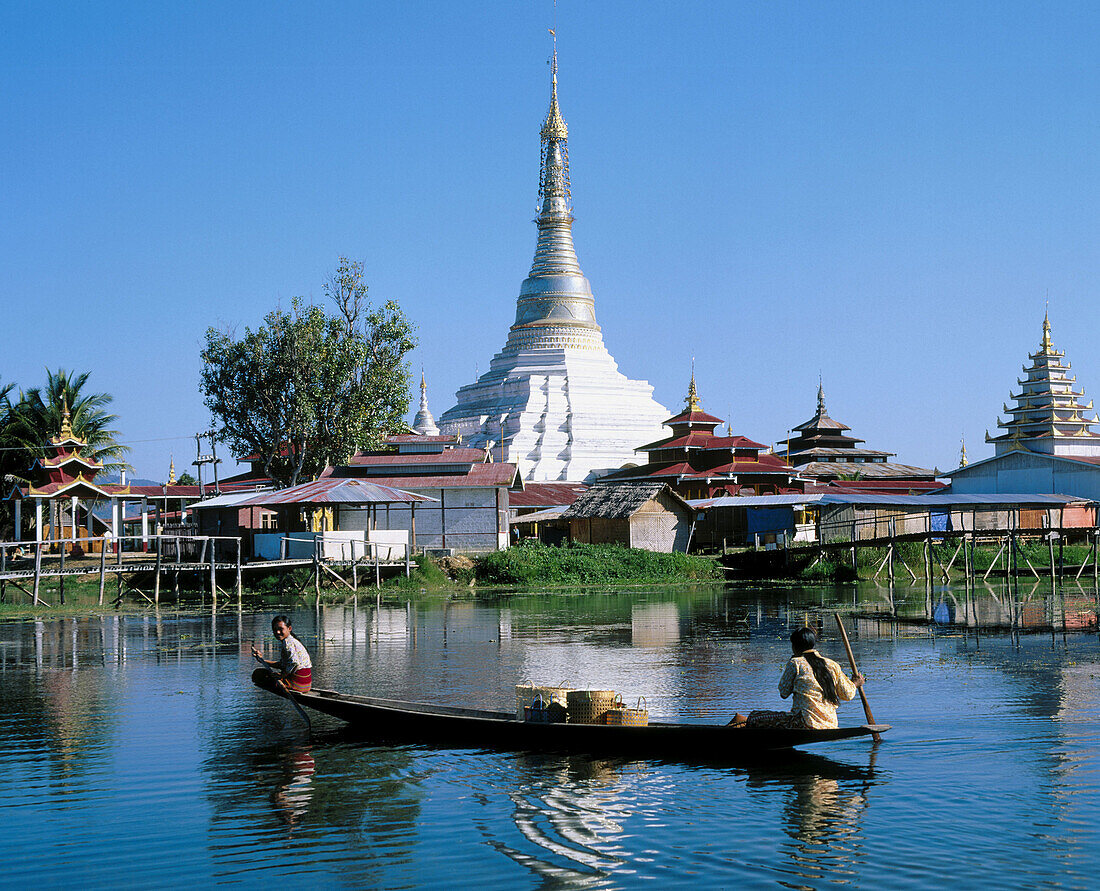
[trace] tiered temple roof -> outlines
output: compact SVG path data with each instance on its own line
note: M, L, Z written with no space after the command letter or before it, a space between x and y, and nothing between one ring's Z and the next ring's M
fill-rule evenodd
M60 434L50 437L46 449L54 453L37 460L31 470L38 478L38 484L27 487L27 495L52 496L72 495L83 499L109 496L107 492L101 487L95 485L94 481L103 465L93 457L86 457L81 453L88 443L74 433L71 423L71 416L68 406L64 403Z
M1016 406L1002 405L1008 420L998 420L998 426L1007 432L995 437L986 432L986 441L995 444L996 455L1022 450L1067 457L1100 457L1100 435L1092 430L1092 425L1100 423L1091 401L1082 403L1083 391L1075 389L1076 377L1067 375L1072 365L1063 361L1064 352L1053 349L1049 316L1045 314L1039 351L1028 356L1032 364L1023 367L1026 378L1017 380L1020 391L1010 395Z
M826 408L823 386L819 381L816 413L811 419L793 428L791 432L797 434L782 442L783 448L776 448L776 454L784 458L803 476L822 482L853 482L862 487L888 486L895 489L894 483L932 483L937 475L935 470L892 462L893 453L860 447L864 440L848 435L849 427L831 418Z
M714 431L724 420L703 412L692 373L684 411L663 423L672 430L672 436L636 448L648 454L649 463L610 474L598 482L661 481L668 483L682 498L700 498L737 494L773 494L802 491L802 484L797 480L795 470L781 458L767 451L767 446L743 436L719 436Z

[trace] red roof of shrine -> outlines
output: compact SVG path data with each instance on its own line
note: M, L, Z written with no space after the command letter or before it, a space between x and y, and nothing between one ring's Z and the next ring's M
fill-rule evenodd
M700 410L686 410L677 415L664 421L663 425L705 424L715 426L723 423L723 419L712 416Z
M697 449L732 449L741 448L763 450L766 446L742 436L722 437L702 432L692 432L685 435L676 436L638 447L634 451L649 451L672 448Z

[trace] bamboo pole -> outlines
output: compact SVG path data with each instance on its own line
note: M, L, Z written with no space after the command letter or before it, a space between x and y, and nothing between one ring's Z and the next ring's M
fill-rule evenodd
M838 612L834 612L834 616L847 654L852 668L853 674L858 675L858 670L845 627ZM869 724L874 725L877 723L870 709L868 701L861 685L857 689L862 703L866 718ZM881 735L876 732L872 733L873 740L877 742L881 740Z

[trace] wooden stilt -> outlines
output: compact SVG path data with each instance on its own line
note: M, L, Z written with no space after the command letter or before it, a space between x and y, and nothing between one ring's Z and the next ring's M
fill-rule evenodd
M104 602L105 586L107 542L105 538L101 543L100 561L99 580L98 605L102 606Z
M161 582L162 558L162 539L159 534L159 529L156 538L155 568L154 587L154 603L159 605ZM159 514L159 503L158 505L158 516Z
M236 579L238 606L241 606L243 598L243 584L242 561L242 552L243 542L242 538L237 538L236 566Z
M39 604L40 579L41 575L41 541L35 541L35 558L32 601L35 605Z
M1048 544L1050 567L1049 569L1052 592L1056 590L1056 571L1054 555L1054 534L1052 530L1048 535Z
M211 594L215 605L217 598L216 573L216 543L212 539L208 539L210 556L209 569L209 573L210 577L209 581Z
M59 603L64 606L65 600L65 578L64 574L65 568L66 545L62 537L59 548Z

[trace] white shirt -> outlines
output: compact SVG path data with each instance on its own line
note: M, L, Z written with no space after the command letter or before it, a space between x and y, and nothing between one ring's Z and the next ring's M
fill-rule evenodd
M815 729L837 728L836 706L826 701L808 660L799 656L794 656L789 660L777 687L783 699L793 696L792 713L800 713L806 726ZM822 657L832 677L838 699L842 701L849 701L856 695L857 689L835 661Z
M312 667L311 659L305 647L292 635L288 635L281 643L280 666L284 673L289 674L300 669Z

